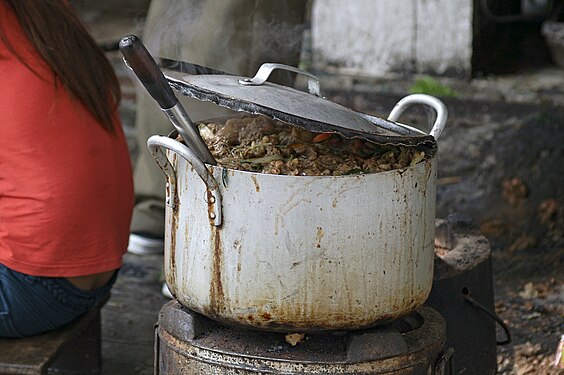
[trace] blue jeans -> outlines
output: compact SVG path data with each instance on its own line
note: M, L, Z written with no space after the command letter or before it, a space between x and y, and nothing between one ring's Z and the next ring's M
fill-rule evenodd
M70 322L87 311L100 301L107 297L116 278L117 272L107 285L93 291L85 291L76 287L64 278L44 277L32 276L13 271L0 263L0 337L22 337L35 335L56 329Z

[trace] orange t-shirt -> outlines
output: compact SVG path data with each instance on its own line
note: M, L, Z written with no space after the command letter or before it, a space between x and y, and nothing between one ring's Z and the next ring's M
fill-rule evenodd
M4 3L0 1L0 24L9 41L42 78L33 73L8 51L4 43L0 41L0 263L19 272L36 276L68 277L86 275L120 268L127 246L133 201L133 188L131 166L126 140L116 114L117 137L107 133L87 110L56 81L53 73L34 51L13 13Z

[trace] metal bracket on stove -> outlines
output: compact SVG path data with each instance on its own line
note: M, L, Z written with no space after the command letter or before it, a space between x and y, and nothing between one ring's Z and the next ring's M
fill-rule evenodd
M160 337L158 333L158 330L159 326L157 323L154 328L154 339L153 356L154 354L153 369L154 375L160 375Z
M437 361L435 365L435 369L434 374L437 375L453 375L453 369L454 367L453 362L453 358L454 348L451 347L445 351ZM448 368L448 373L447 371Z

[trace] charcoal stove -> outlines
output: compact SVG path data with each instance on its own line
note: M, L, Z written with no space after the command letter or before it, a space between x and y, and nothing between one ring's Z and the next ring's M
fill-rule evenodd
M295 346L286 341L284 333L259 331L224 325L192 311L174 300L162 307L155 333L155 374L283 374L410 374L415 375L446 374L449 353L443 353L442 348L446 338L445 323L441 315L431 308L424 307L387 325L361 330L306 334Z

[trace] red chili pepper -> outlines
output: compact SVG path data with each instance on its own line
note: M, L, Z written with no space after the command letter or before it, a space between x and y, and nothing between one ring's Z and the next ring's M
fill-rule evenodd
M332 133L321 133L317 135L311 140L315 143L322 142L328 139L332 136Z

